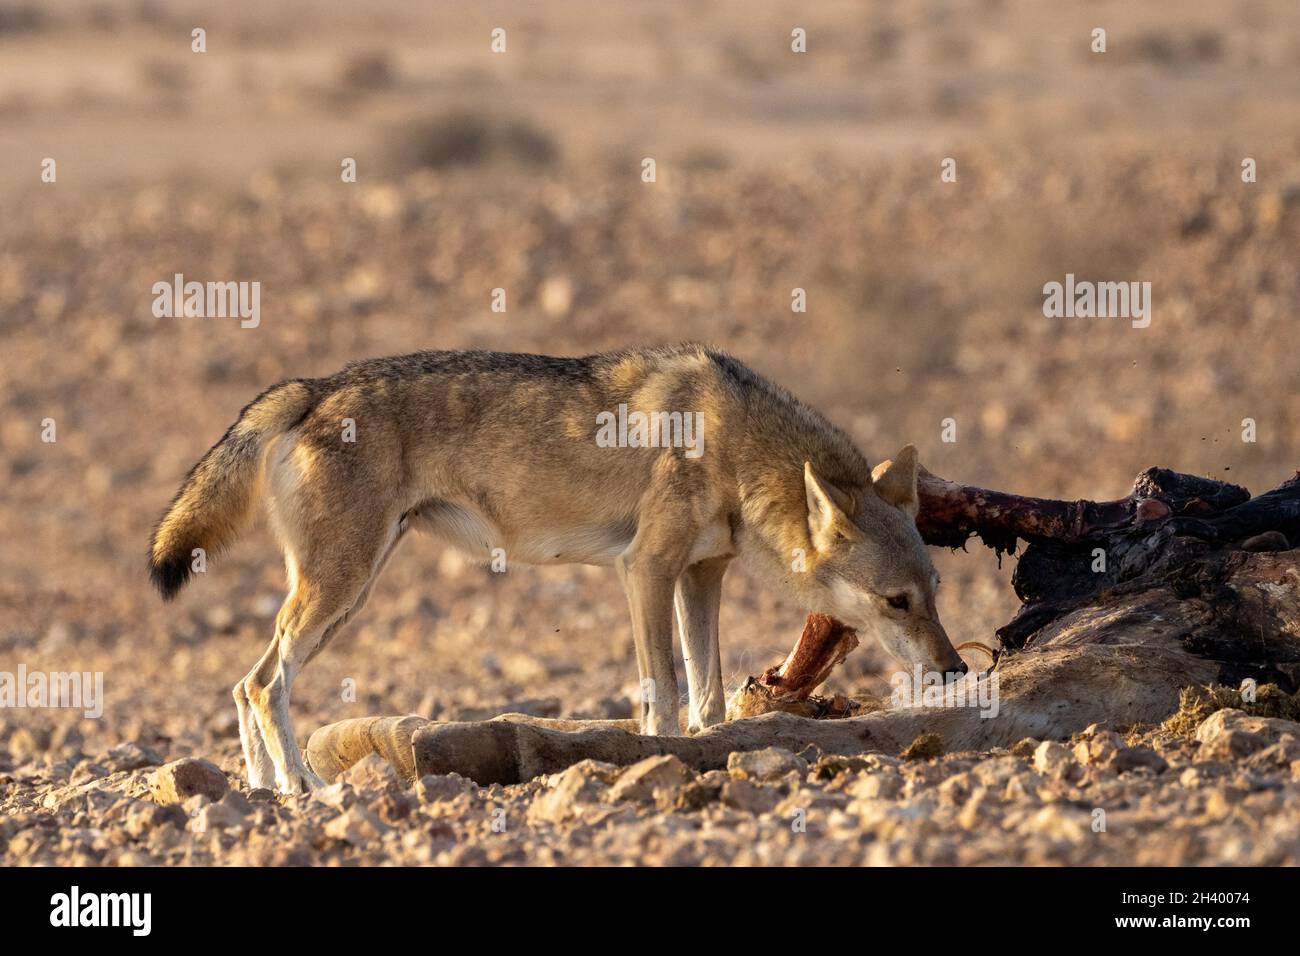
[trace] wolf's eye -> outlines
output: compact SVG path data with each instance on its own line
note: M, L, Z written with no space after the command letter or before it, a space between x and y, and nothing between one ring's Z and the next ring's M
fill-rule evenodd
M909 609L909 597L905 594L898 594L887 598L887 603L893 608L905 611Z

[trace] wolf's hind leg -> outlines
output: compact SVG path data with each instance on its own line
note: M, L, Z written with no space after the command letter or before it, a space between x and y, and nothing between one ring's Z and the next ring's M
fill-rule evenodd
M284 793L306 792L324 782L306 766L294 737L289 709L291 687L298 673L360 609L374 579L405 530L405 522L394 525L382 538L368 542L353 536L349 541L349 560L340 564L335 553L299 563L293 589L277 617L276 636L270 647L242 683L266 752L272 764L276 785Z
M246 678L240 680L232 689L238 715L240 737L247 773L249 787L253 789L260 788L269 788L275 786L274 764L267 749L245 688ZM271 648L275 648L275 639L271 644Z
M726 705L722 681L718 625L722 583L730 558L718 558L700 562L688 567L676 581L675 606L687 679L689 704L688 731L692 733L722 722L725 718Z

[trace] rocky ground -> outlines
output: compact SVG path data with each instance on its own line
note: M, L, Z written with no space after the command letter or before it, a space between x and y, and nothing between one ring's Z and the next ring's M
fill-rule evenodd
M240 787L237 778L202 758L173 757L159 741L130 742L87 755L75 740L64 739L56 753L29 760L0 777L7 785L0 807L0 840L5 864L154 865L607 864L725 865L999 864L1279 865L1300 859L1300 723L1225 708L1177 733L1157 728L1125 736L1094 726L1067 742L1024 740L1009 750L929 756L938 741L921 739L903 755L826 756L775 749L732 754L727 769L696 773L672 756L654 757L625 768L588 760L525 785L481 787L457 775L427 776L407 790L378 756L368 757L320 792L290 799ZM13 754L36 743L23 737L9 740Z
M1013 752L836 761L778 753L700 776L666 762L625 770L581 765L556 779L485 791L451 778L395 790L373 764L311 799L243 790L232 688L264 651L285 586L272 535L257 525L168 606L149 590L143 560L149 531L188 469L254 395L282 378L331 374L349 360L428 348L489 348L565 354L695 338L725 348L827 413L877 462L911 441L930 470L965 483L1055 498L1116 498L1151 464L1271 489L1300 465L1294 329L1300 303L1300 94L1294 3L1260 0L1244 15L1212 2L1179 4L1179 13L1107 0L1061 15L1029 0L1001 0L960 16L940 4L825 4L806 12L813 45L804 59L788 53L792 13L726 0L695 9L557 1L510 25L511 55L492 57L485 38L516 5L477 5L451 22L424 2L388 0L355 14L314 3L138 4L129 13L71 0L0 5L0 192L0 670L102 674L102 712L0 708L0 862L462 863L1300 862L1294 723L1250 730L1226 748L1194 725L1117 740L1111 727L1074 742L1027 743ZM566 717L629 717L636 673L626 604L612 570L481 568L416 537L390 561L364 612L296 682L291 708L300 742L322 724L373 713L475 719L513 709ZM786 655L805 612L737 567L725 584L721 628L727 691ZM1015 610L1008 560L977 547L938 554L940 614L954 640L989 643ZM1152 324L1045 318L1042 289L1066 277L1153 283ZM261 321L155 318L153 286L180 273L190 280L261 282ZM826 692L879 697L890 672L867 642L833 675ZM1096 17L1110 29L1112 51L1099 58L1086 47ZM201 11L212 39L208 54L191 54L189 32ZM340 157L358 159L358 181L341 181ZM58 159L57 182L40 181L44 157ZM956 183L938 177L947 156L958 160ZM656 182L640 178L645 156L658 159ZM1257 181L1242 182L1243 156L1257 162Z

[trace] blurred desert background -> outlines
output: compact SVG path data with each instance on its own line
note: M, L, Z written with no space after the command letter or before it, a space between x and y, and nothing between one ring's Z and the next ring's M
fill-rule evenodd
M262 523L167 607L147 587L146 537L185 473L257 392L282 378L330 374L352 359L427 349L479 348L566 354L693 339L717 345L791 389L849 431L873 461L915 442L928 469L964 483L1051 497L1119 498L1140 469L1157 464L1267 490L1295 472L1300 415L1295 332L1300 300L1300 8L1288 1L1051 4L1019 0L784 3L372 2L0 2L0 537L0 669L104 671L106 711L99 721L60 711L0 711L0 781L73 773L85 757L131 741L165 756L201 755L242 777L231 687L263 653L283 591L283 563ZM299 739L328 721L377 712L452 717L522 708L557 715L626 716L636 673L626 603L612 570L513 567L503 575L469 565L428 538L408 538L378 583L362 616L296 682L292 709ZM728 689L782 657L799 631L803 612L734 566L723 597L722 650ZM1013 564L972 543L968 552L938 553L941 616L955 641L988 641L1017 607L1008 583ZM1152 321L1043 318L1042 286L1065 277L1152 283ZM261 282L261 321L154 318L152 285L179 272L188 280ZM864 645L832 679L832 689L880 693L888 673L882 654ZM115 863L124 851L88 838L64 849L25 841L22 853ZM807 53L790 52L793 28L807 30ZM1091 53L1093 28L1107 30L1107 53ZM206 30L206 53L190 52L193 28ZM492 289L506 289L507 312L490 310ZM807 312L791 311L792 289L806 289ZM1257 421L1258 441L1242 442L1242 419ZM944 159L956 159L957 182L940 181ZM1244 158L1256 160L1258 182L1241 181ZM57 182L41 182L44 159L57 161ZM344 159L356 160L357 183L341 181ZM656 160L656 182L642 182L642 159ZM57 441L41 442L45 418L56 421ZM941 441L944 419L956 420L956 442ZM505 53L490 48L496 27L506 29ZM31 793L6 809L36 812Z

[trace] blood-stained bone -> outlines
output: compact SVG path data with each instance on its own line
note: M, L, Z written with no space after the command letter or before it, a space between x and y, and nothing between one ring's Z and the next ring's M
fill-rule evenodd
M830 699L815 697L811 694L859 643L854 630L826 614L808 614L802 634L783 663L768 668L759 678L750 677L728 700L727 717L732 720L774 711L780 711L806 717L845 716L851 711L852 702L840 697Z

